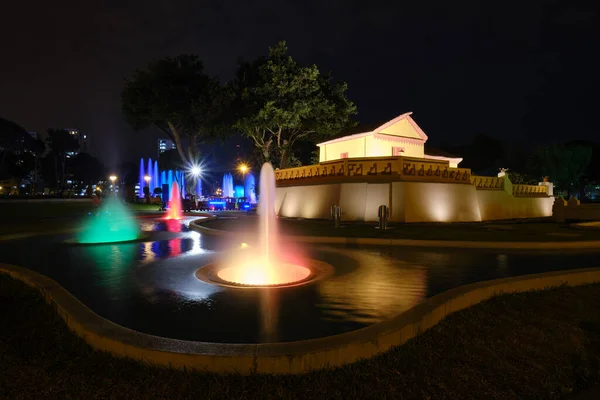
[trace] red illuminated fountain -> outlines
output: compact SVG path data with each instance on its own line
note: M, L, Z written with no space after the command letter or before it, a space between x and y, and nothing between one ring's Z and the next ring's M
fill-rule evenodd
M329 274L332 270L330 265L319 261L306 259L297 260L293 251L289 248L282 248L277 230L277 217L275 213L275 177L272 165L267 163L262 166L260 177L260 196L258 208L259 220L259 239L257 247L244 246L242 250L229 253L219 263L206 266L197 271L196 276L202 280L226 286L241 287L279 287L294 286L306 283Z
M181 204L181 199L179 189L177 182L173 182L171 190L171 194L169 203L169 207L165 219L170 220L178 220L182 219Z

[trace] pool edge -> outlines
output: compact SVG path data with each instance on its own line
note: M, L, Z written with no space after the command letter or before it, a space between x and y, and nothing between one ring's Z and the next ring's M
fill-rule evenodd
M56 282L48 277L22 267L0 263L0 271L38 290L48 303L52 305L71 331L84 340L94 349L110 352L113 356L132 358L146 363L180 369L191 369L205 372L251 374L255 373L298 374L325 368L336 367L374 356L400 345L430 329L448 315L481 302L499 294L539 290L563 285L576 286L600 282L600 268L589 268L566 271L558 271L485 281L457 287L430 298L390 320L347 333L316 339L292 342L265 344L230 344L197 342L159 337L138 332L114 323L96 314Z

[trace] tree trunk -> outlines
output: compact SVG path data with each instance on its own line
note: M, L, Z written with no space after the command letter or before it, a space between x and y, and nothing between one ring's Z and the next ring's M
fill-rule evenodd
M287 168L288 164L288 151L285 147L281 150L280 163L279 167L282 169L283 169Z
M269 139L269 140L265 142L262 148L263 161L266 163L270 163L271 161L270 152L270 148L272 143L272 139Z
M54 185L53 185L56 190L58 190L59 186L58 184L59 180L58 169L58 160L56 155L53 156L54 160L54 173L55 171L54 180Z
M180 156L182 161L185 165L189 165L190 162L187 158L183 148L180 134L176 127L170 122L168 122L169 129L170 129L172 134L175 141L176 148Z
M61 189L64 189L65 187L65 159L64 154L61 158Z

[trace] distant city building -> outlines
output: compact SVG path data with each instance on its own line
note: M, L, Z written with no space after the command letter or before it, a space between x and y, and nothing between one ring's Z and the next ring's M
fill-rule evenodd
M176 146L174 142L168 139L159 139L158 142L158 153L159 155L164 152L170 150L176 149Z
M65 129L69 134L74 136L78 140L79 149L75 151L69 152L66 153L67 157L69 158L74 156L81 152L87 153L89 149L88 148L89 141L88 139L88 135L84 133L80 133L77 129Z

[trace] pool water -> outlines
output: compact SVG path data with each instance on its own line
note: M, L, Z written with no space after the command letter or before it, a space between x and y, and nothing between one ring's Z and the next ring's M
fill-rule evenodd
M303 286L275 289L241 289L213 285L196 279L195 271L202 266L216 261L223 248L223 240L190 231L187 225L191 220L173 221L140 219L142 232L149 237L146 241L131 243L75 246L64 243L70 236L45 236L0 243L0 262L24 266L54 279L99 315L123 326L142 332L160 336L190 340L230 343L257 343L291 341L315 338L351 331L386 320L412 307L427 298L451 288L474 282L539 272L599 266L597 252L510 252L496 251L378 247L310 246L305 248L305 256L331 264L336 270L331 277Z

